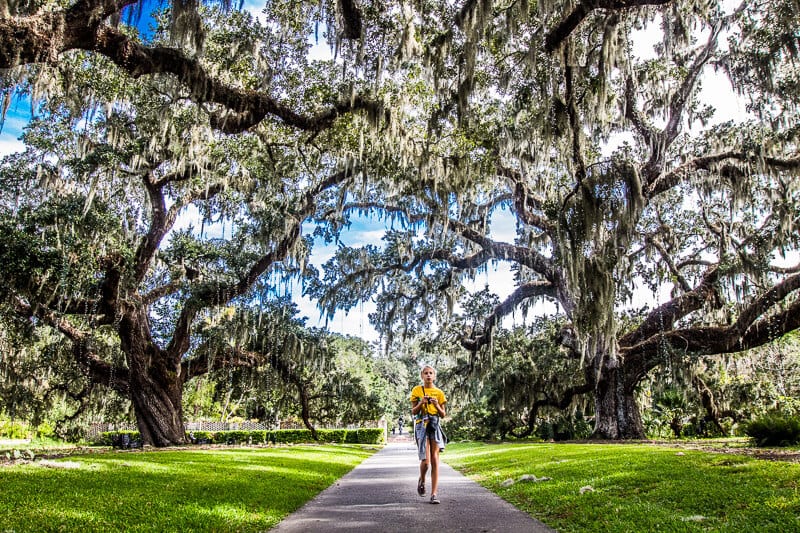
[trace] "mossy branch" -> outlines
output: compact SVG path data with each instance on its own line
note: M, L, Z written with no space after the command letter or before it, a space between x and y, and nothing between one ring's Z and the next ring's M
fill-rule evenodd
M618 11L651 5L656 6L664 5L669 3L673 0L593 0L591 1L581 1L557 24L546 34L544 42L546 51L551 54L558 49L563 43L592 12L596 10Z

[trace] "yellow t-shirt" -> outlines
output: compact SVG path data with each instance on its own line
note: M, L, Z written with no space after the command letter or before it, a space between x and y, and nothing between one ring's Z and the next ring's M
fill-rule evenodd
M412 390L410 396L410 400L413 406L416 402L421 400L425 395L435 397L440 405L444 405L447 401L444 393L441 389L434 387L424 387L424 395L423 393L423 385L417 385ZM433 405L427 405L426 408L430 415L438 415L438 412ZM422 410L417 417L417 422L421 421Z

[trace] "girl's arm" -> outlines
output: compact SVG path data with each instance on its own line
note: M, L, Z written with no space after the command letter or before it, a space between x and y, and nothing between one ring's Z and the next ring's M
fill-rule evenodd
M419 413L422 409L424 405L422 401L422 397L417 396L413 401L412 408L412 415L415 415ZM413 391L412 389L412 393L413 395Z
M423 405L422 401L419 398L415 400L415 402L412 407L412 414L415 415L419 413L422 409Z
M440 417L444 418L446 415L444 404L440 404L437 399L434 398L433 404L436 408Z

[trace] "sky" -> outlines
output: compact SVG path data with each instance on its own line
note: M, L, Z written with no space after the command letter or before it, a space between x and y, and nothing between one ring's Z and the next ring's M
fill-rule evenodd
M374 303L366 302L348 313L338 312L329 322L324 319L313 301L300 295L301 290L298 285L293 292L302 316L308 317L308 326L325 326L332 331L361 337L369 341L377 341L378 335L369 323L368 314L375 311ZM744 103L734 95L725 76L708 69L703 85L704 100L714 102L719 111L713 123L745 116ZM19 137L31 116L30 102L26 100L14 100L7 113L0 135L0 156L24 149ZM477 277L468 289L480 290L487 286L502 299L509 295L514 289L513 277L508 263L500 262ZM385 227L383 223L363 218L354 218L351 228L342 236L343 244L356 247L368 244L380 244ZM508 211L500 210L495 215L492 225L492 238L506 242L513 242L515 231L515 221ZM321 271L321 265L335 253L336 245L326 245L319 240L315 244L311 262ZM637 38L637 49L643 57L652 54L655 33L640 32ZM330 50L327 44L313 42L311 56L321 58L330 58ZM159 6L159 0L149 0L144 9L145 14L140 20L138 26L143 29L148 27L152 21L147 14L153 6ZM244 9L263 19L260 13L263 4L257 0L248 0L242 5ZM195 227L200 227L198 221L188 214L177 226L182 227L194 223ZM610 153L614 147L625 141L623 136L611 140L604 151ZM534 309L536 313L553 313L556 309L551 303ZM519 315L512 315L502 322L507 327L523 320ZM642 294L640 298L652 300L654 295ZM312 228L306 226L303 233L310 233Z

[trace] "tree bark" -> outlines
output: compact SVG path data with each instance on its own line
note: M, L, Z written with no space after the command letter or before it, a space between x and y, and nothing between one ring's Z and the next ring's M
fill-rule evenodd
M154 342L150 335L146 308L133 307L123 316L118 329L121 340L121 347L128 357L129 375L129 395L133 405L137 423L143 444L160 447L185 443L185 435L182 406L182 394L183 382L179 358L172 358Z
M165 379L166 374L155 379L145 370L132 373L130 397L135 410L137 426L141 435L143 444L156 446L160 447L185 443L185 433L182 410L182 387L179 379L169 380Z
M627 385L625 365L618 359L605 356L599 366L600 370L597 376L595 387L595 428L593 434L593 438L618 440L623 439L644 439L644 431L639 408L634 397L635 387Z

